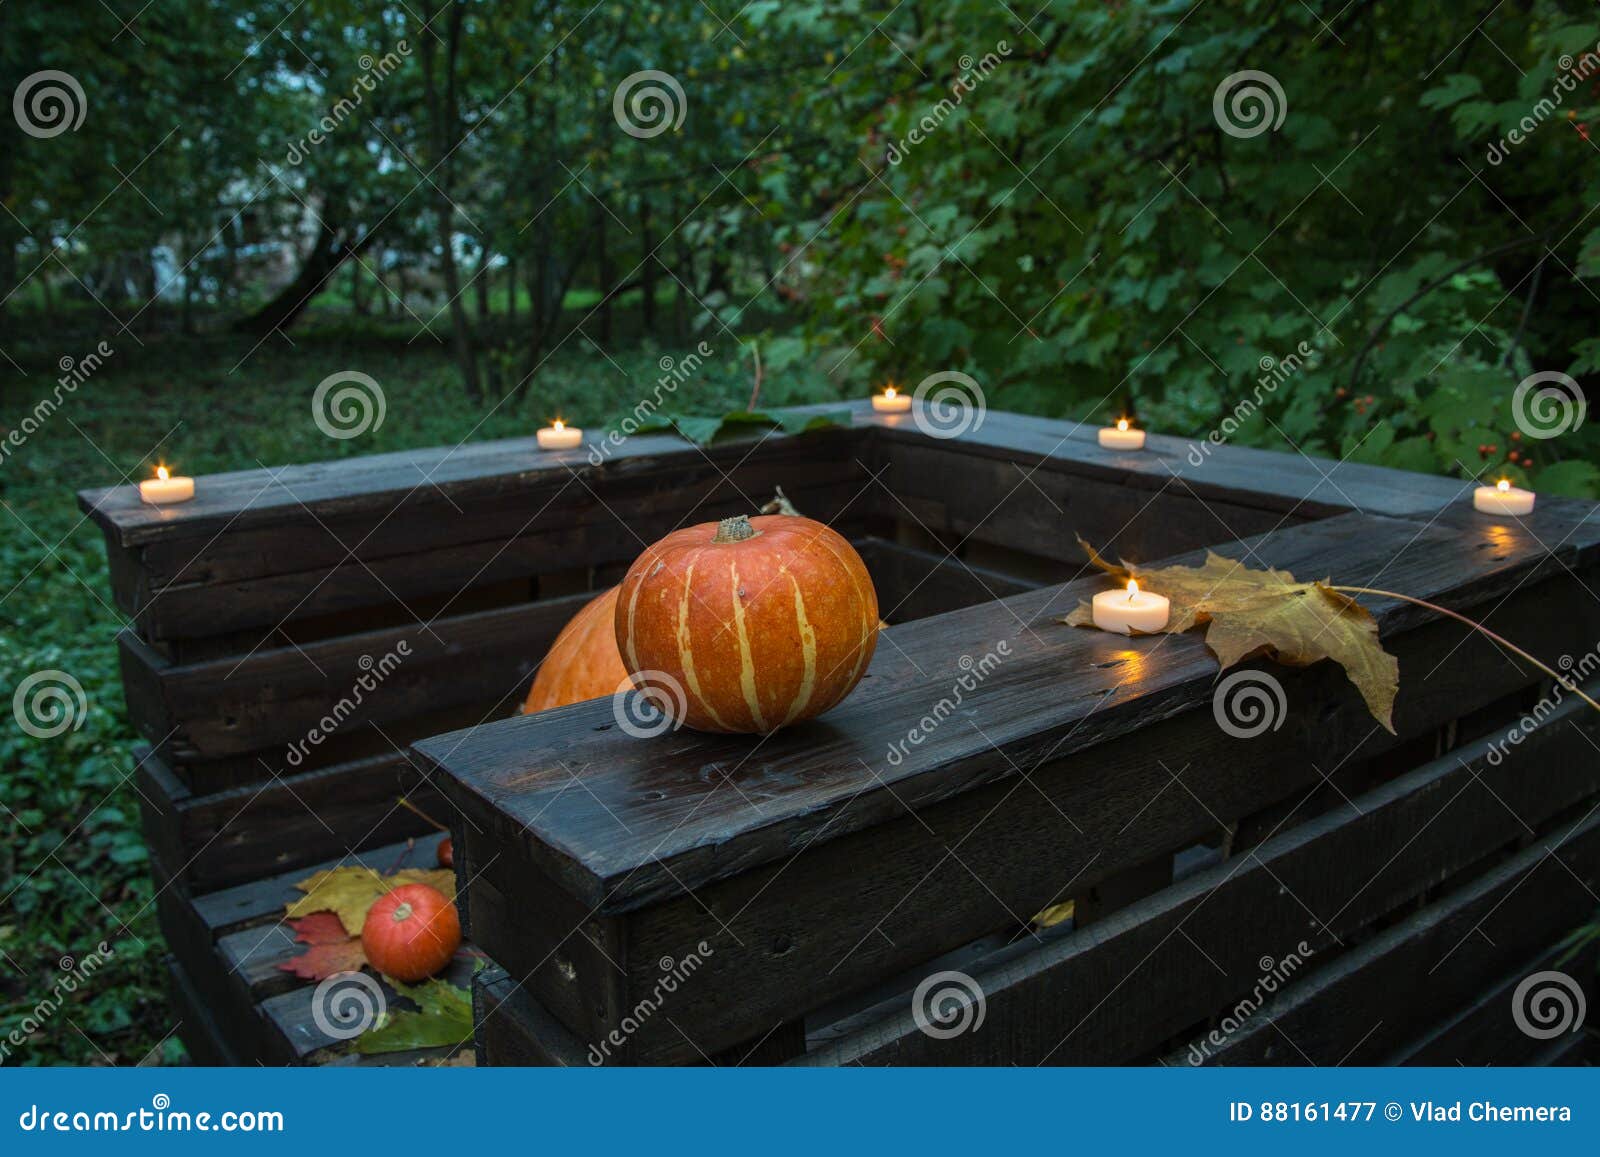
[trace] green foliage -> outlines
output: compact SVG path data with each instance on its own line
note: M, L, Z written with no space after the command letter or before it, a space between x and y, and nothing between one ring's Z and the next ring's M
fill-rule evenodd
M939 368L972 373L996 407L1099 420L1132 410L1153 428L1204 436L1245 397L1261 405L1231 436L1241 442L1462 475L1501 471L1552 493L1597 494L1593 426L1544 443L1518 437L1510 406L1513 387L1534 370L1589 374L1600 361L1591 331L1595 292L1577 278L1600 253L1600 231L1588 213L1600 192L1588 126L1600 73L1572 80L1600 39L1593 9L1545 0L1487 15L1452 4L1117 3L1083 0L1053 3L1026 29L999 20L985 0L962 0L916 11L822 2L752 4L745 16L767 36L855 44L862 23L887 16L810 98L834 111L832 146L847 162L809 172L821 215L780 229L780 242L806 250L784 281L809 310L813 337L855 350L854 377L914 381ZM1224 78L1248 68L1268 72L1284 93L1282 126L1243 137L1223 131L1212 103ZM1563 100L1500 164L1489 150L1554 90ZM1261 367L1284 364L1304 343L1310 354L1279 382Z
M135 733L125 714L114 640L125 619L113 606L101 534L75 508L74 490L146 476L157 457L198 474L489 438L526 436L556 412L600 430L608 416L628 410L658 373L663 347L645 344L606 361L573 342L542 367L535 390L486 414L466 402L443 350L434 342L405 343L414 329L401 323L355 326L313 318L291 346L236 338L116 340L114 355L29 439L0 463L0 620L0 700L8 713L17 685L36 670L61 669L82 685L88 707L82 727L45 740L26 735L8 721L0 742L0 1044L13 1029L27 1038L4 1058L7 1064L171 1062L183 1057L166 1000L163 954L131 771ZM377 378L388 399L384 423L356 439L330 441L314 424L310 396L324 376L355 367ZM0 429L11 429L56 378L58 349L89 350L103 334L93 306L72 331L54 330L10 351L27 373L0 413ZM732 411L749 401L748 365L727 358L707 360L676 394L684 408L707 412ZM30 1020L62 976L62 959L80 960L103 940L113 949L109 962L49 1017Z

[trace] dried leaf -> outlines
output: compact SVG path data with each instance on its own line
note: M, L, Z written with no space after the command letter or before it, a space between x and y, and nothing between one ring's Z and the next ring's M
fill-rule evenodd
M307 895L287 905L287 916L299 917L320 911L330 911L337 914L345 929L351 936L359 936L368 910L379 897L403 884L421 883L433 886L453 901L455 893L455 874L452 870L406 868L386 877L364 866L342 866L334 869L320 871L295 885Z
M436 978L412 987L386 978L397 991L418 1005L419 1011L400 1011L384 1017L380 1024L361 1036L356 1045L357 1051L364 1054L384 1053L435 1047L454 1047L471 1039L474 1032L470 992Z
M1032 923L1041 928L1053 927L1070 919L1075 915L1075 900L1070 899L1063 902L1050 906L1036 914L1032 919Z
M1331 588L1328 582L1299 582L1287 571L1254 569L1208 551L1203 566L1148 568L1111 564L1080 539L1092 563L1123 583L1133 577L1146 589L1171 599L1171 615L1163 633L1181 633L1199 625L1206 627L1205 640L1224 670L1245 659L1262 655L1288 665L1305 666L1330 658L1342 666L1377 721L1393 733L1392 714L1398 687L1398 661L1382 649L1376 620L1355 599ZM1079 607L1059 621L1075 626L1094 627L1091 604L1081 601Z
M276 967L307 980L321 980L340 972L357 971L367 963L361 940L348 934L339 916L332 911L319 911L287 922L295 933L295 940L311 946L307 952L280 963Z

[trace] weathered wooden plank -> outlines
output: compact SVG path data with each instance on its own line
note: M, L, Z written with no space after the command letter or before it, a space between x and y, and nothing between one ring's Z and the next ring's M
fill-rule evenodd
M815 837L833 838L1032 766L1045 752L1059 758L1208 701L1217 664L1193 635L1126 640L1053 622L1099 585L1089 581L1033 592L892 628L860 689L826 717L761 740L679 732L641 742L613 728L608 705L582 705L492 724L415 745L425 765L444 769L446 790L473 814L502 811L526 827L530 856L588 903L617 911L785 856ZM1222 551L1295 571L1362 583L1380 570L1394 587L1456 605L1482 605L1514 590L1537 560L1487 557L1449 534L1390 520L1345 515ZM908 746L898 762L889 754L905 743L909 726L950 693L970 662L1003 645L1008 653L967 700L967 713L979 726L946 726L934 742ZM1409 711L1441 721L1461 714L1462 703L1433 701L1459 693L1442 671L1410 681L1398 709L1403 730ZM1432 612L1387 600L1370 601L1388 636L1433 618ZM583 793L567 793L567 765L586 767ZM1566 592L1551 586L1537 600L1554 609ZM1534 681L1524 672L1513 686Z
M420 782L405 757L397 754L319 770L202 796L192 795L155 754L141 761L136 781L143 797L144 826L153 850L180 885L193 892L205 892L272 875L353 851L360 851L429 832L426 822L397 803L402 794L416 801L422 809L442 818L453 814L445 800L430 783Z
M1591 808L1588 817L1539 839L1521 853L1310 974L1263 1007L1207 1059L1213 1064L1314 1064L1319 1058L1349 1064L1375 1063L1460 1006L1524 958L1528 944L1547 943L1584 920L1593 910L1594 885L1600 882L1600 815Z
M119 634L124 687L136 725L153 742L162 742L175 761L190 762L259 751L266 765L263 774L315 765L326 741L346 737L367 724L385 725L466 705L504 716L516 711L551 642L573 615L594 596L586 593L513 607L187 665L170 664L129 631Z
M542 452L532 437L400 451L307 464L207 475L198 481L195 499L182 505L158 507L142 503L134 485L80 491L80 508L124 545L207 539L225 530L238 534L275 525L303 525L309 510L327 522L362 515L387 516L408 496L427 493L433 502L476 505L509 495L525 494L548 483L564 484L575 472L589 478L632 478L686 463L703 456L673 434L636 435L608 452L600 465L591 465L587 448L566 452ZM799 443L814 448L821 440L855 441L847 431L822 430L799 436L760 431L707 448L709 457L739 459L759 442L765 451ZM862 409L864 403L793 407L793 413Z
M944 1041L918 1031L906 999L889 1016L806 1058L812 1064L1121 1063L1146 1056L1164 1040L1207 1018L1231 1012L1264 981L1263 956L1278 964L1302 956L1284 976L1292 981L1373 921L1600 790L1600 765L1583 755L1600 734L1600 718L1573 698L1508 759L1491 763L1498 736L1446 755L1307 822L1291 826L1245 855L1205 869L1088 927L1017 942L969 968L987 998L983 1031ZM1203 1034L1195 1043L1201 1057L1213 1047Z
M164 959L168 995L176 1017L175 1031L189 1052L191 1063L211 1067L235 1067L245 1063L245 1058L233 1050L222 1032L214 1010L199 996L180 965L171 956Z
M854 542L869 572L878 595L881 617L888 622L906 622L1033 589L1044 584L992 568L973 564L953 555L944 555L869 535Z
M1164 489L1176 478L1182 488L1212 501L1319 518L1353 510L1376 515L1400 515L1433 511L1459 500L1471 483L1390 468L1224 444L1207 446L1204 436L1192 440L1151 431L1144 451L1120 452L1098 447L1097 424L1044 418L990 410L980 424L938 444L1030 467L1041 463L1066 468L1080 476L1101 478L1131 489ZM865 414L856 421L881 428L886 441L918 445L931 444L910 419Z
M1525 979L1537 973L1552 970L1563 972L1585 991L1589 1008L1594 1006L1597 951L1593 944L1564 961L1569 954L1565 944L1559 944L1526 961L1450 1018L1383 1060L1384 1065L1433 1066L1521 1065L1537 1063L1551 1042L1531 1035L1516 1023L1514 995Z
M1320 705L1253 740L1224 736L1208 709L1138 722L1138 742L1112 742L1068 757L1018 759L1028 780L1002 779L840 838L797 843L783 860L693 887L692 893L606 915L590 910L585 928L614 927L603 961L561 969L549 946L565 936L581 949L598 933L576 934L576 918L554 924L474 914L474 934L488 954L527 975L533 995L585 1040L598 1040L655 984L654 962L704 938L716 947L700 983L675 996L671 1037L646 1029L629 1038L637 1061L691 1060L759 1034L776 1018L832 1002L995 929L1019 927L1030 914L1131 867L1214 836L1231 820L1276 799L1310 795L1336 765L1367 760L1396 742L1374 725L1340 671L1327 669L1277 674L1290 704ZM1445 664L1399 718L1401 736L1429 733L1453 711L1467 710L1528 675L1500 662L1488 644L1464 641L1455 624L1434 622L1390 639L1403 671L1428 671L1460 645L1461 662ZM465 835L490 857L467 900L476 910L479 885L490 884L504 911L517 912L537 895L542 868L532 860L515 819L497 812ZM1536 597L1506 609L1502 626L1538 650L1566 637L1571 624L1556 620ZM755 776L739 785L753 809L773 806L770 794ZM573 999L572 988L604 990L604 997ZM716 998L728 990L742 993L737 1006Z
M1073 534L1081 534L1115 557L1145 561L1311 521L1305 510L1285 511L1198 494L1172 476L1154 490L1128 486L1119 478L1087 477L1077 472L1078 462L1049 460L1033 473L1013 460L972 456L964 446L890 443L883 450L888 467L873 485L881 487L880 504L890 515L905 519L937 535L999 545L1059 561L1065 568L1058 581L1087 568Z
M476 974L472 981L478 1060L480 1065L496 1066L581 1067L591 1063L585 1048L554 1018L544 1011L504 969L492 964Z

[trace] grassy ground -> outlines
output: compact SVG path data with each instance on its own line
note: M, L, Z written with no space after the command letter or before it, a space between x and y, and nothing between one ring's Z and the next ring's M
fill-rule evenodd
M113 352L25 441L0 460L0 690L9 704L24 680L40 671L63 672L81 686L87 707L79 726L50 737L28 736L8 719L0 747L0 1064L172 1063L184 1059L163 992L162 956L130 768L135 735L124 712L113 641L125 618L112 606L100 532L78 514L76 489L146 477L157 457L192 474L523 435L558 413L573 422L596 425L633 407L660 375L659 358L682 354L699 338L602 355L581 338L571 339L540 369L528 394L515 401L469 405L446 352L428 339L412 341L418 326L309 319L287 341L277 336L252 349L255 339L140 335L143 347L93 311L17 327L23 336L5 345L24 373L0 364L5 387L0 434L18 429L40 399L51 395L62 357L81 359L105 339ZM319 381L341 369L361 371L379 381L387 403L383 423L357 439L331 440L313 422L311 396ZM720 412L748 402L748 368L723 339L716 354L678 392L673 405L692 412ZM773 381L762 397L773 405L824 396L828 388ZM85 981L83 962L107 957Z

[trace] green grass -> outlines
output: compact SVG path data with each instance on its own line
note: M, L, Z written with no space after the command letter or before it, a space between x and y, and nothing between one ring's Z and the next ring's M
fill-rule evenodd
M125 715L113 641L125 618L112 604L100 532L75 507L76 489L146 477L158 457L190 474L321 460L405 448L524 435L558 412L574 423L600 426L647 395L660 373L658 359L694 346L641 344L609 359L575 336L542 366L524 398L475 408L467 402L446 351L405 324L317 317L261 344L227 334L190 338L144 336L142 349L93 305L45 321L21 317L6 351L26 373L0 364L7 381L0 431L15 429L53 385L62 356L81 357L105 339L114 352L28 439L0 462L0 691L9 705L21 681L39 670L64 671L82 687L88 706L80 727L51 738L34 738L8 722L0 747L0 821L6 834L0 867L0 1047L8 1064L179 1062L184 1056L165 997L160 940L130 770L136 736ZM342 369L371 374L385 391L383 425L356 439L332 441L313 423L311 396L321 379ZM678 389L672 408L711 414L742 406L749 398L748 370L724 334L700 373ZM64 958L80 961L103 941L111 950L110 962L70 993L58 989ZM832 395L826 387L769 380L762 401L775 405ZM54 991L63 995L60 1007L45 1011Z

